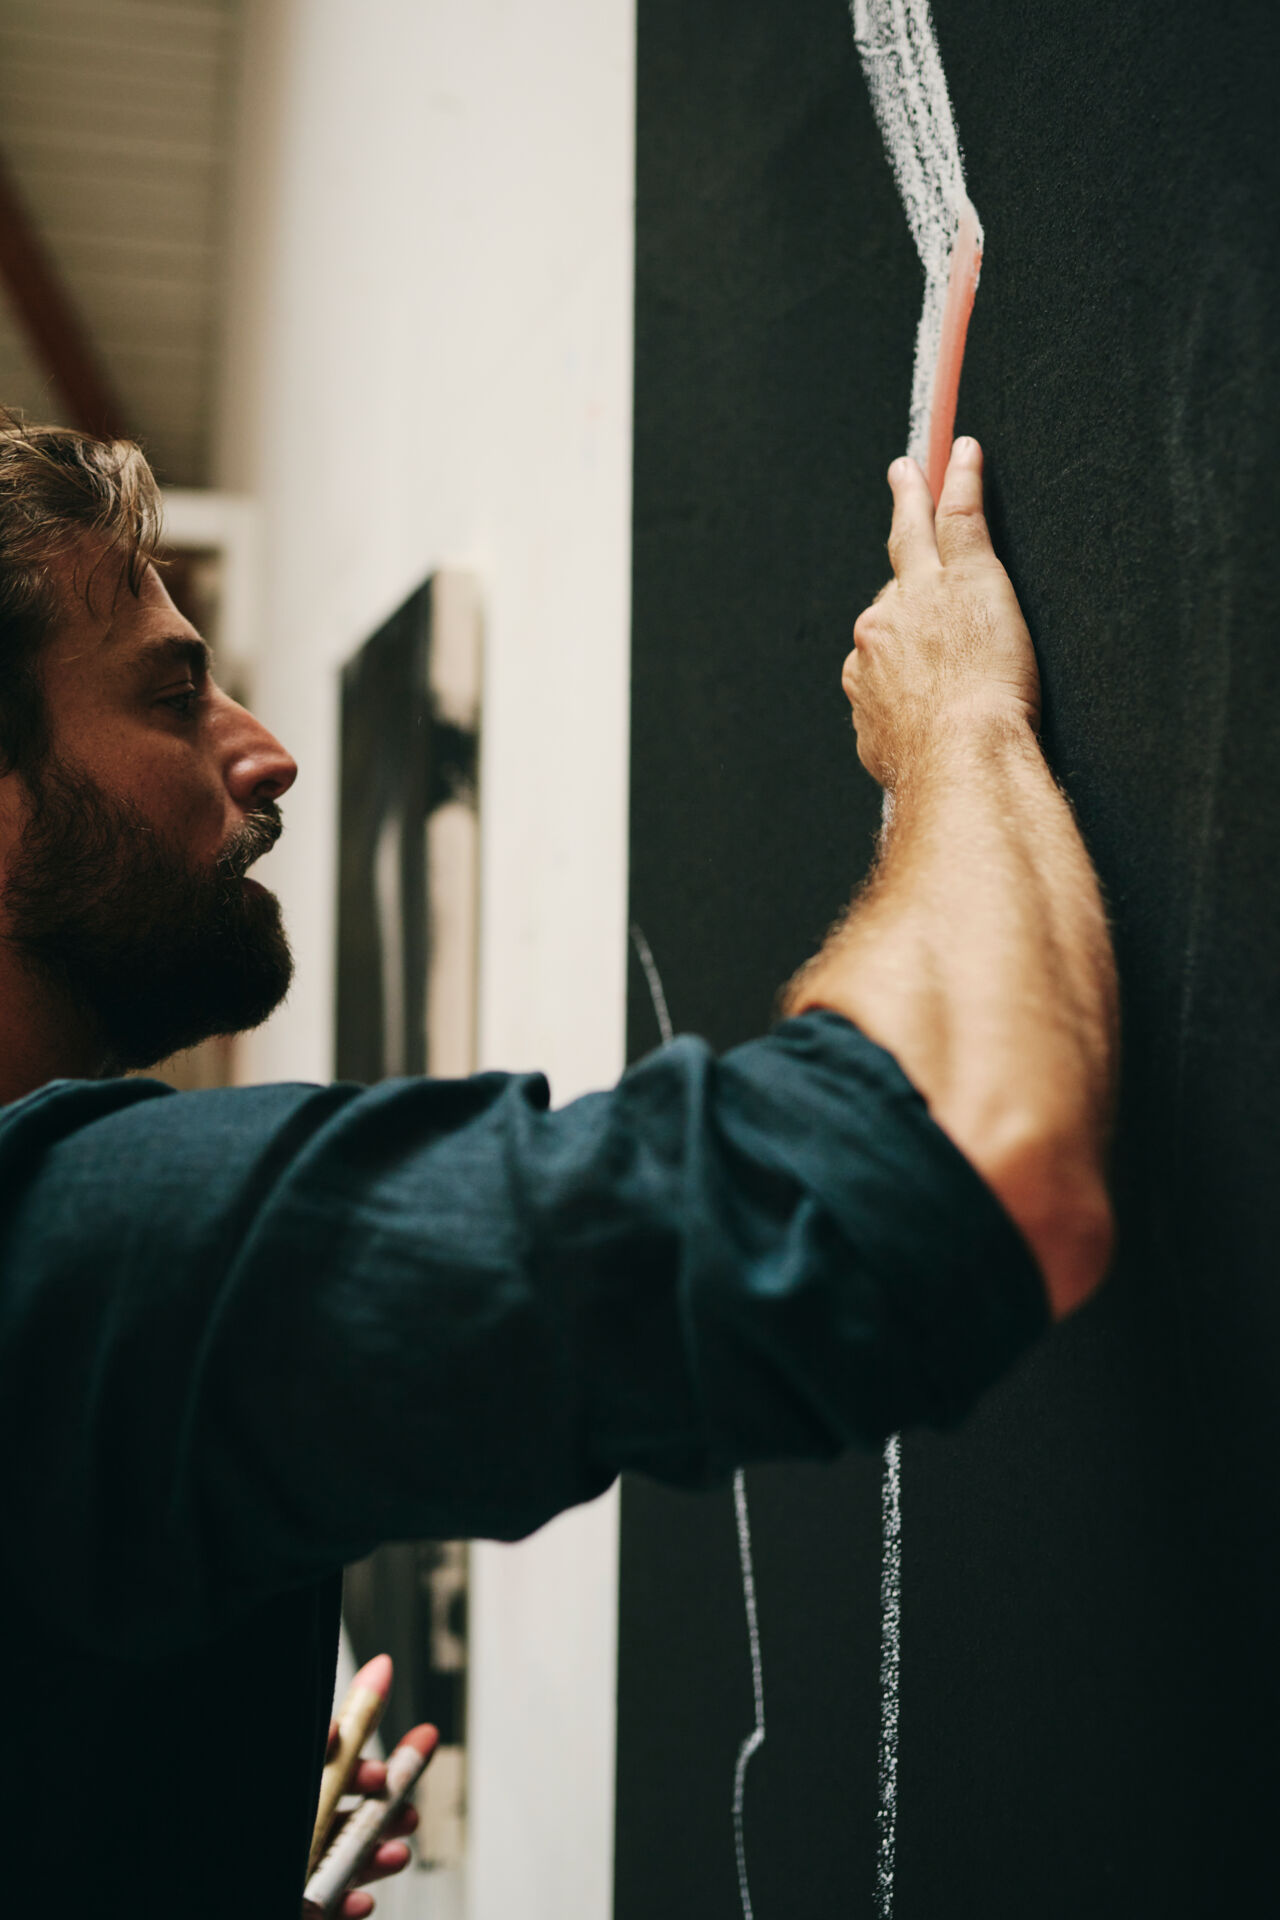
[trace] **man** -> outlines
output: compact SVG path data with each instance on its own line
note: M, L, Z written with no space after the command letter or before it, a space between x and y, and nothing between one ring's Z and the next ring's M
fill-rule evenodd
M1044 1326L1077 1306L1102 1279L1111 1239L1103 1166L1115 1057L1114 969L1098 890L1073 822L1037 748L1038 681L1027 632L983 522L980 450L958 442L938 511L912 462L892 468L894 581L858 623L845 677L863 760L891 796L876 872L819 954L793 981L777 1032L719 1059L685 1038L633 1069L615 1089L551 1113L538 1075L181 1095L117 1072L263 1018L286 988L290 965L275 903L245 872L275 837L294 763L221 689L153 567L155 491L137 450L34 428L0 434L0 1093L0 1418L5 1446L0 1614L13 1660L3 1790L12 1899L56 1865L81 1878L88 1903L127 1889L132 1912L195 1915L295 1910L332 1685L339 1568L388 1537L522 1534L631 1469L698 1486L763 1457L825 1457L913 1422L954 1420ZM270 1783L243 1780L249 1749L273 1756Z

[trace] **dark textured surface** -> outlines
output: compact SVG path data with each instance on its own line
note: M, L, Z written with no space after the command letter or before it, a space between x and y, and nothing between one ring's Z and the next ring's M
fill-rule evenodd
M1263 0L1206 13L1189 5L936 0L934 16L987 247L957 423L989 448L994 526L1041 652L1050 754L1074 799L1114 908L1126 1006L1126 1082L1117 1166L1123 1257L1106 1297L1042 1348L959 1434L906 1444L899 1920L1079 1920L1267 1911L1272 1903L1280 1590L1280 557L1276 108L1280 27ZM884 468L903 443L920 275L866 97L842 0L640 0L632 891L677 1023L725 1045L761 1027L776 988L838 909L868 853L879 797L855 765L837 675L854 615L883 578ZM879 1555L876 1462L752 1474L769 1738L749 1777L747 1837L757 1920L873 1914ZM617 1918L731 1920L738 1909L730 1814L733 1756L753 1717L730 1495L682 1499L633 1482L624 1490ZM642 978L633 967L632 1051L656 1038Z

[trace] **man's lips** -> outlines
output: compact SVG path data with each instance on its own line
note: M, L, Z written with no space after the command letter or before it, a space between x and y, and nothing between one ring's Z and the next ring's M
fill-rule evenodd
M236 879L244 880L250 868L273 848L279 839L283 829L279 822L259 817L241 827L224 848L219 860L221 870Z

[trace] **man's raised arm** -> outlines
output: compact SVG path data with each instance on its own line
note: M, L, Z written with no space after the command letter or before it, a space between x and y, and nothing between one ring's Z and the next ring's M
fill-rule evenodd
M787 991L787 1013L823 1006L846 1016L897 1057L935 1116L997 1195L1037 1257L1055 1317L1068 1313L1098 1286L1108 1262L1112 1229L1103 1168L1118 1051L1114 961L1098 885L1068 805L1037 745L1039 681L1031 643L1009 580L994 553L983 514L982 455L976 441L956 442L937 512L920 468L905 458L890 468L894 513L889 549L895 579L859 619L844 673L862 760L889 795L877 864L846 918Z

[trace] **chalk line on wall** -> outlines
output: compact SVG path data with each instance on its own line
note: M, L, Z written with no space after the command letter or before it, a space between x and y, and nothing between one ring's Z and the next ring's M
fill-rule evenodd
M875 115L926 279L917 334L907 451L923 466L937 500L952 440L964 347L982 262L983 230L966 190L960 147L927 0L852 0L854 35Z
M755 1725L739 1746L734 1773L732 1808L737 1873L743 1920L754 1920L747 1865L745 1838L745 1784L749 1763L766 1739L762 1662L749 1511L744 1472L740 1469L734 1474L733 1491L741 1576L749 1645ZM669 1044L674 1036L663 984L649 944L639 924L632 923L631 936L647 985L663 1045Z
M901 1650L901 1438L894 1434L885 1445L882 1485L881 1654L880 1681L881 1715L878 1766L879 1805L876 1874L876 1908L881 1920L891 1920L895 1887Z
M636 923L631 926L631 936L648 987L663 1046L669 1044L674 1036L663 985L648 942L642 930Z
M949 94L927 0L852 0L854 35L872 105L926 279L917 332L907 450L924 468L935 502L939 498L952 441L964 351L981 268L984 239L981 224L969 198ZM882 1559L881 1591L880 1739L878 1761L878 1834L875 1889L878 1920L892 1920L895 1890L900 1713L902 1544L900 1436L893 1435L885 1446L881 1498Z
M736 1857L740 1897L744 1920L753 1920L745 1842L745 1782L749 1763L766 1739L762 1662L749 1515L744 1472L740 1469L735 1473L733 1485L740 1563L751 1663L755 1725L740 1746L735 1766L733 1806Z

